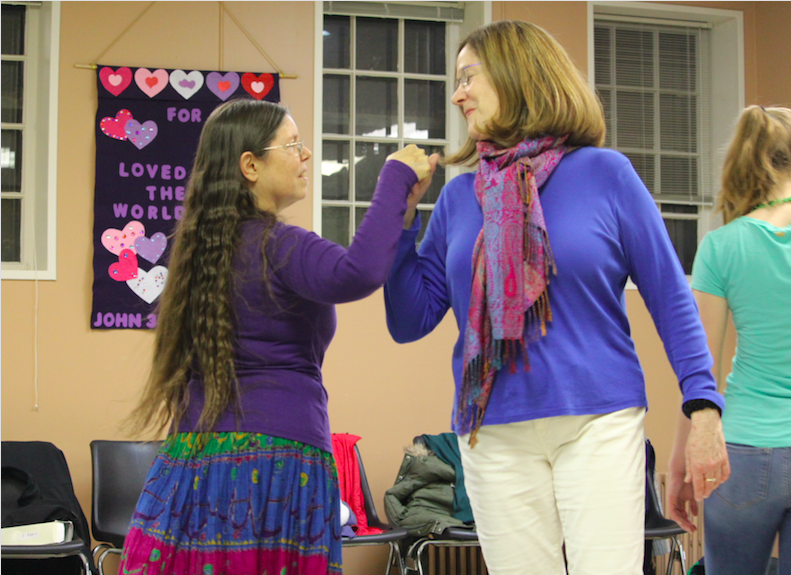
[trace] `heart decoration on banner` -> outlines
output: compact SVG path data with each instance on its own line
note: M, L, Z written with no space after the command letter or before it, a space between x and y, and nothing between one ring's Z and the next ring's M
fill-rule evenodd
M164 233L158 232L152 235L150 239L143 236L137 237L134 244L137 255L153 264L155 264L163 254L167 245L167 239Z
M126 123L125 132L129 141L141 150L153 141L156 137L158 133L158 128L156 123L152 120L146 121L142 124L136 120L132 119Z
M224 101L228 99L238 89L240 81L239 75L235 72L228 72L224 74L217 72L210 72L206 77L206 83L211 92Z
M244 73L241 79L242 86L248 93L258 100L260 100L269 93L274 86L275 81L272 74L264 73L258 76L252 73Z
M193 71L188 74L181 69L171 72L170 77L170 84L179 94L187 100L200 90L204 83L203 75L198 71Z
M109 67L103 67L99 73L100 80L104 88L116 97L120 94L131 84L132 78L132 73L129 67L123 67L119 68L115 71Z
M101 235L101 244L112 253L120 256L121 252L126 249L135 250L134 245L137 238L145 235L145 227L140 221L131 221L126 224L122 230L111 228L106 229Z
M167 268L160 266L155 266L148 272L138 268L138 277L128 280L126 283L135 294L147 303L151 304L162 292L166 283L168 274Z
M152 72L145 68L138 68L134 75L135 81L138 87L147 95L152 98L164 89L168 83L168 73L163 69L158 69Z
M103 118L100 123L100 129L105 135L115 139L123 141L127 140L127 137L125 129L126 123L134 117L129 110L123 109L116 113L115 118L109 117Z
M108 269L108 273L112 279L119 282L131 280L138 277L138 259L134 252L130 248L122 250L117 263L113 263Z

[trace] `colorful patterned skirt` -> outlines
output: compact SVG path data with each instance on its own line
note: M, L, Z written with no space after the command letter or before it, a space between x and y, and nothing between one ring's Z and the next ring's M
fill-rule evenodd
M337 474L332 454L302 443L254 433L180 433L168 437L152 465L126 537L119 574L160 575L265 575L338 574L342 572L339 502Z

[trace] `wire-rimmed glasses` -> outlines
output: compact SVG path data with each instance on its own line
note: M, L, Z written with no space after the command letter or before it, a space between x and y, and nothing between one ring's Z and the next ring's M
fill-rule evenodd
M476 63L464 67L461 71L459 78L456 80L454 92L458 90L462 86L466 89L469 85L471 78L475 76L468 73L468 69L477 66L481 65L481 63Z
M304 152L305 146L304 139L299 141L281 145L276 146L272 146L263 148L264 151L266 151L280 148L285 149L296 147L297 152L300 157L302 157Z

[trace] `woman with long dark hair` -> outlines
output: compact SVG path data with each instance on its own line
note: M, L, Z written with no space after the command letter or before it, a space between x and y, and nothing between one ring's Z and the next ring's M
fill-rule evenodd
M220 105L204 124L169 264L169 277L160 302L152 371L141 401L128 420L133 432L170 430L151 469L126 538L120 572L153 575L327 574L341 572L340 505L321 364L336 327L334 304L365 298L384 283L395 254L410 189L427 185L436 162L412 145L391 155L382 170L372 204L348 250L305 230L278 221L279 212L308 194L307 161L311 156L293 120L282 106L254 100L237 100Z
M487 567L491 575L642 574L645 485L644 415L647 405L645 379L631 338L623 291L629 277L638 286L660 334L684 397L684 412L698 424L688 441L691 473L699 497L705 497L728 475L719 412L724 404L710 373L711 359L689 287L654 200L625 156L601 147L605 137L604 114L596 96L559 43L540 27L520 21L502 21L477 29L461 43L456 60L457 85L452 100L467 120L468 142L446 162L477 164L477 171L453 178L442 191L419 249L415 250L417 196L411 197L398 254L385 290L388 326L396 341L412 341L429 333L452 307L460 331L451 359L456 389L452 423L459 441L466 486Z
M713 372L726 397L727 408L722 419L732 473L731 478L707 499L704 510L706 572L715 575L762 575L766 572L775 539L780 536L780 574L791 574L791 108L751 106L741 113L725 160L721 189L717 202L726 225L705 235L694 260L692 286L714 360ZM695 515L699 509L684 480L687 470L681 445L677 445L670 460L668 486L671 517L690 530L694 530L686 509L687 501ZM729 314L736 329L737 346L730 374L723 373L723 347ZM682 441L688 432L688 422L681 420L679 437Z

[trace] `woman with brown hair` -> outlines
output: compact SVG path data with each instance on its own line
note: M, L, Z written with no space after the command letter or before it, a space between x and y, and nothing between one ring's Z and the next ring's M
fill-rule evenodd
M423 180L428 184L433 161L413 145L391 155L382 169L372 204L348 250L305 230L278 221L283 209L307 196L309 151L294 121L282 106L250 99L223 103L210 115L203 128L170 260L168 280L160 302L152 371L140 403L129 418L134 431L170 429L150 471L132 519L119 573L156 575L327 574L341 572L340 501L321 366L336 326L334 304L364 298L383 284L394 257L406 207L406 195Z
M540 27L524 22L501 21L476 30L461 43L456 62L457 85L452 100L466 118L469 140L447 163L478 163L477 171L454 178L442 191L419 249L415 250L417 194L411 194L398 255L385 288L388 326L397 342L413 341L429 333L452 307L460 330L452 361L456 390L452 426L459 438L466 486L488 570L494 575L519 574L559 575L566 573L562 548L565 543L569 574L642 574L645 483L644 415L647 403L644 378L630 334L623 292L629 276L638 286L660 334L684 396L684 410L696 423L688 443L696 494L703 498L728 475L719 417L723 404L710 372L711 360L690 290L655 203L627 159L618 152L601 149L606 130L601 104L561 46Z
M693 268L692 286L714 360L713 373L719 384L725 386L726 409L723 424L732 477L707 500L704 510L706 571L715 575L764 575L776 536L780 537L780 574L791 573L791 378L791 172L791 108L750 106L740 116L726 158L718 204L726 225L707 234L697 252ZM689 423L680 420L679 442L671 458L668 489L671 517L690 530L695 530L685 508L688 501L695 515L698 509L683 479L687 471L681 447ZM732 317L738 344L730 373L723 379L723 345L729 313Z

